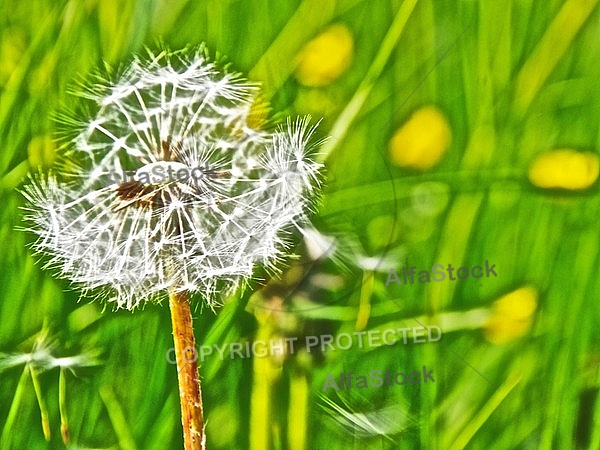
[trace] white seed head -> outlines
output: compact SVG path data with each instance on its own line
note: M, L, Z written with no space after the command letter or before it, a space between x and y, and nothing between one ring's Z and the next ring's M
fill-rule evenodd
M162 299L167 292L187 291L200 294L211 308L251 276L256 265L261 264L273 272L276 262L284 255L292 231L304 224L319 192L321 165L312 159L315 145L309 142L314 129L308 126L308 118L291 121L271 132L252 128L249 119L258 89L236 75L220 70L208 60L203 49L178 52L162 51L145 59L137 58L112 82L100 79L81 94L96 112L92 117L77 123L77 131L64 150L57 171L46 176L33 176L22 192L28 201L26 219L37 238L32 247L49 258L47 266L86 290L98 290L118 307L133 308L145 301Z

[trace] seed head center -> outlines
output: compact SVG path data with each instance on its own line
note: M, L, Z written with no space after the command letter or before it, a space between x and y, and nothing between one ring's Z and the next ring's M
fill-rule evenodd
M155 185L160 185L179 180L179 179L188 178L190 170L186 165L180 162L172 161L159 161L147 164L138 169L135 175L135 180L148 180L148 184Z

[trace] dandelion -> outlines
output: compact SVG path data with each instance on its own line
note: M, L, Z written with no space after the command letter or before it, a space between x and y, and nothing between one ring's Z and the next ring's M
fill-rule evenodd
M600 162L597 154L590 152L582 152L571 149L557 149L543 153L535 158L530 165L528 174L530 182L536 186L542 188L550 188L570 190L582 190L588 188L595 183L598 177L600 169Z
M526 335L529 331L533 323L533 316L538 304L538 291L532 286L524 286L513 291L503 296L494 302L492 309L492 313L485 325L484 333L487 340L495 344L503 344L514 340Z
M296 58L296 67L295 72L297 80L303 85L309 87L322 87L330 84L341 76L350 66L353 60L354 46L353 36L349 29L343 24L335 24L330 26L319 35L305 45L299 52Z
M118 74L107 77L97 76L93 84L86 85L80 94L94 113L84 121L74 115L62 117L75 129L58 158L56 169L48 175L35 175L25 187L27 229L38 235L32 248L47 258L46 266L83 289L83 294L96 293L117 308L133 309L147 302L169 299L178 366L185 442L186 448L204 448L201 395L196 362L188 364L187 352L195 347L189 299L194 294L212 309L250 278L255 267L260 264L273 274L291 242L292 232L302 226L315 205L320 183L320 165L312 159L317 143L310 143L314 129L307 118L290 121L271 132L254 128L253 111L259 87L209 61L204 48L189 48L175 52L164 50L136 58ZM115 180L115 173L132 175ZM210 168L204 174L195 168Z
M401 167L422 170L431 168L439 162L450 146L452 135L450 126L445 115L436 106L425 106L414 112L406 123L395 132L389 143L389 152L392 163Z

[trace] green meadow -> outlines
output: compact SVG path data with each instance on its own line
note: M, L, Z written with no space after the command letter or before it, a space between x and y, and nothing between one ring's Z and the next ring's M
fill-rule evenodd
M597 0L466 0L450 1L418 0L142 0L0 1L0 417L0 450L85 449L161 450L183 448L177 374L170 350L173 346L169 305L149 304L135 311L116 310L55 276L28 247L35 235L21 230L24 200L19 191L29 172L51 169L57 151L58 113L82 104L71 92L104 64L117 68L148 47L178 48L205 43L210 56L261 85L271 110L257 114L257 127L284 122L289 117L310 115L324 143L319 154L325 166L325 189L308 238L297 237L294 252L276 277L257 267L255 281L214 311L192 298L208 449L296 450L307 449L600 449L600 258L600 194L597 181L600 144L600 11ZM430 271L435 264L453 268L483 266L484 276L418 282L419 270ZM357 376L418 371L424 376L425 365L435 382L357 384ZM353 372L352 389L341 389L340 377ZM496 276L485 276L486 261L495 265ZM402 276L415 266L415 283Z

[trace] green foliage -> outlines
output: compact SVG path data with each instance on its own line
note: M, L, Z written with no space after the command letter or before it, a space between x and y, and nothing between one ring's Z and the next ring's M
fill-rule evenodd
M444 333L441 342L399 344L309 352L300 345L284 357L219 358L215 350L200 365L209 449L395 448L460 449L600 448L600 402L598 276L600 198L597 183L578 193L535 188L528 179L529 162L541 152L564 147L597 152L600 147L598 62L600 22L597 0L423 1L230 1L210 0L26 1L0 0L0 192L2 207L0 211L0 449L64 448L60 424L70 434L67 448L182 449L176 370L165 358L172 343L168 305L149 306L138 312L111 311L74 291L37 264L26 246L33 236L20 231L22 198L16 190L29 170L49 167L54 159L55 112L75 106L68 90L78 78L87 78L103 61L115 66L146 46L162 41L173 49L206 41L209 50L263 86L277 118L294 113L323 117L319 133L333 136L324 147L329 183L316 224L341 244L382 262L374 272L359 267L357 256L343 267L330 261L311 261L304 246L281 281L271 280L267 288L230 299L217 314L197 308L194 319L198 345L220 345L274 338L316 336L438 324ZM453 140L438 164L422 171L392 166L387 145L395 130L423 105L435 105L447 116ZM294 76L295 57L303 45L332 23L344 23L354 36L354 58L349 70L332 83L318 88L303 87ZM503 343L490 338L489 321L499 298L527 284L540 294L527 329ZM451 282L385 286L389 268L428 267L437 263L471 267L486 260L496 264L499 277ZM322 390L327 374L408 371L425 365L434 369L436 383L335 392ZM80 357L42 365L47 351L55 358Z

